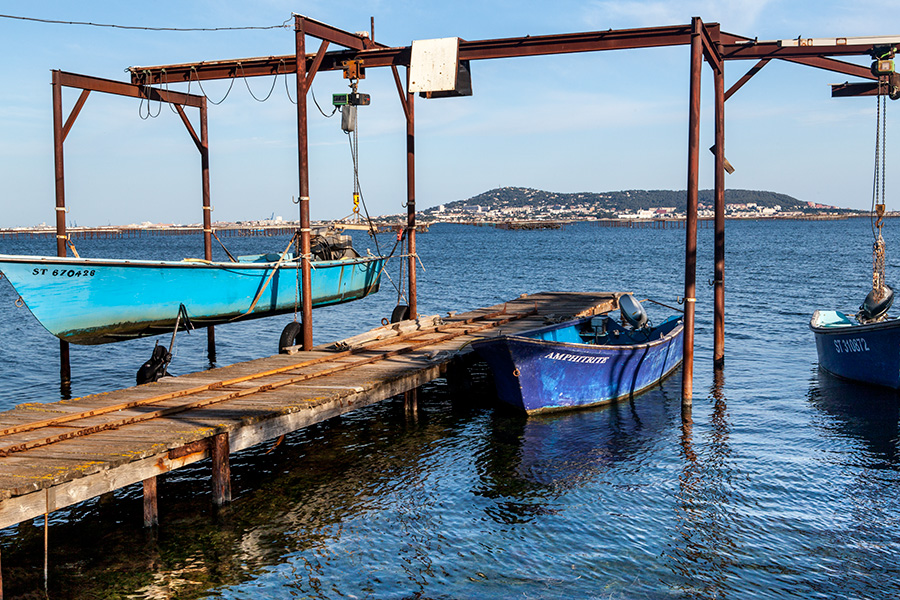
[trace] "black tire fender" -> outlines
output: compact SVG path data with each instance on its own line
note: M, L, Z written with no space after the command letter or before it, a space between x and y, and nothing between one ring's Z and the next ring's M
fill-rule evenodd
M296 321L292 321L285 326L281 334L279 342L279 354L287 354L287 348L297 345L301 342L302 332L302 324Z
M409 306L405 305L398 305L393 309L390 320L390 323L396 323L405 320L409 319L410 313Z

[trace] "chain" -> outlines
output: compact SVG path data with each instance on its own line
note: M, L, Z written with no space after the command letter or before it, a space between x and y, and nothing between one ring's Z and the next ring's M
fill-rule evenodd
M873 246L873 259L872 286L875 301L879 301L884 297L885 273L885 243L882 235L883 221L885 210L885 186L886 122L886 100L884 96L887 77L879 76L878 83L876 126L875 162L872 200L873 212L876 217L873 227L875 239Z

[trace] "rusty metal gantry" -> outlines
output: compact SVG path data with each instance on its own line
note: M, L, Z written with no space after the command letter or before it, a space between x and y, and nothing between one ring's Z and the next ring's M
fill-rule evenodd
M707 24L695 16L689 25L683 25L471 41L459 40L459 61L463 61L687 45L691 48L684 303L685 307L684 362L682 386L683 404L690 406L692 394L694 321L695 315L698 187L700 135L700 98L702 62L707 62L713 71L715 96L715 161L714 334L714 364L721 367L724 357L724 199L726 163L724 153L724 102L773 59L777 59L862 78L868 82L833 87L833 97L877 94L875 75L867 68L830 57L872 55L880 43L876 41L857 42L854 38L837 38L830 43L819 40L763 41L722 32L716 23ZM308 135L306 96L318 71L343 70L350 60L366 68L391 67L407 123L407 221L410 318L417 316L416 265L414 94L407 91L412 47L387 47L362 34L350 33L300 15L294 15L295 54L289 55L131 68L131 90L139 90L140 96L166 100L163 89L150 87L219 79L295 74L297 95L298 157L301 227L302 281L302 348L312 349ZM757 64L726 91L724 87L724 64L730 60L758 60ZM204 157L204 230L209 253L208 167L206 150L204 97L201 118L204 133L199 144ZM306 36L321 40L317 53L306 54ZM407 67L407 86L400 81L399 66ZM61 161L57 170L57 186L62 185ZM331 43L346 49L327 52ZM900 86L896 76L891 76L891 86ZM58 190L56 207L62 207ZM191 125L179 110L189 129ZM60 235L64 236L64 218Z
M52 74L54 148L56 216L56 242L57 256L66 257L69 239L66 229L66 215L64 164L64 142L92 91L150 101L165 102L172 105L182 120L201 155L201 179L204 246L204 258L211 261L211 232L208 130L207 125L207 97L93 77L54 70ZM71 378L68 342L60 340L60 377L62 386L68 387ZM81 93L68 116L63 122L62 90L66 87L80 89ZM184 110L185 106L198 108L200 113L200 133L196 132ZM210 360L214 361L215 351L214 328L210 326L207 330Z

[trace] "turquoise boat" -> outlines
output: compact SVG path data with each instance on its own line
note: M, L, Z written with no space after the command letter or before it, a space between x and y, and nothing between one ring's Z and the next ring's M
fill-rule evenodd
M174 331L182 304L195 327L202 327L293 312L300 304L300 261L276 253L238 257L237 262L215 262L192 259L180 261L160 261L0 255L0 269L38 321L52 334L67 342L88 345L102 344ZM385 258L355 256L333 260L313 260L311 272L312 306L319 307L357 300L377 291Z

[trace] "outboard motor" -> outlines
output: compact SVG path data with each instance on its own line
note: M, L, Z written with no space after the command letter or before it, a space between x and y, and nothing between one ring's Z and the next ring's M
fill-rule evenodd
M859 319L863 322L867 322L879 320L885 315L892 305L894 296L892 288L884 284L884 295L880 301L875 301L875 291L874 289L869 292L860 308Z
M623 319L635 329L640 329L647 325L648 321L647 315L642 306L631 294L625 294L619 298L619 308Z

